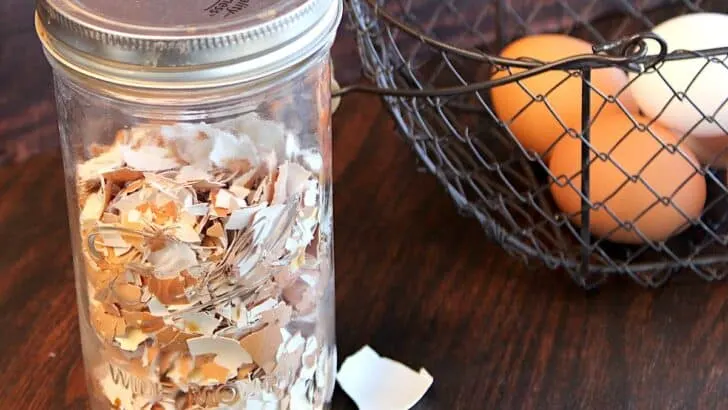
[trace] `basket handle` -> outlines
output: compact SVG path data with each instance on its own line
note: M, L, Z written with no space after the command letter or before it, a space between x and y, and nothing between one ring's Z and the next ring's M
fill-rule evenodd
M551 70L575 70L582 71L600 68L613 67L620 67L628 71L641 73L666 60L681 59L695 57L689 53L679 53L668 55L667 43L659 36L650 32L644 32L593 47L594 54L577 55L546 63L533 59L516 59L496 58L481 54L475 59L497 65L506 67L527 68L526 70L497 79L478 82L462 86L413 90L405 89L397 89L360 84L354 84L341 87L332 93L333 98L337 98L347 94L356 92L395 97L445 97L475 92L519 81ZM661 48L656 55L647 55L647 40L655 40ZM473 58L474 52L463 49L459 49L467 52L466 57ZM448 45L447 50L451 51L458 48ZM433 39L433 44L441 43ZM427 37L421 33L420 38Z

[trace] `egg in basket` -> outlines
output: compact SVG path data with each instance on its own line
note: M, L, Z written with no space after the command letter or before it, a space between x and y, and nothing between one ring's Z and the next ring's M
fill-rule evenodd
M489 1L480 9L466 1L440 6L426 0L403 6L396 1L383 1L379 8L352 8L359 25L378 23L358 33L365 68L389 98L385 99L399 126L426 167L438 177L458 205L482 224L487 234L517 256L541 262L550 268L566 270L582 286L593 287L612 275L628 275L644 285L659 286L676 271L690 270L709 280L725 277L728 270L728 195L725 167L728 162L728 79L728 15L707 8L728 12L728 5L709 1L691 10L668 1L626 2L619 1L581 2L539 2L538 6L519 4L527 1ZM442 24L424 18L427 10ZM372 6L372 0L351 1ZM467 30L454 30L454 25L467 26ZM540 21L538 12L551 16Z

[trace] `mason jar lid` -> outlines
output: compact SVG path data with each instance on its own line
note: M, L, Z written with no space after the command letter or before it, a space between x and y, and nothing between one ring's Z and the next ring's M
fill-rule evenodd
M74 70L95 78L119 84L143 87L192 88L222 85L257 79L294 65L332 42L342 14L342 0L38 0L36 12L36 29L49 57Z

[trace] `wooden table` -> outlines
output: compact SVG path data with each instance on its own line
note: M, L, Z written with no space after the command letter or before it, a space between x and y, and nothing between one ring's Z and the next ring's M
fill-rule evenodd
M431 389L416 409L728 409L728 285L709 285L694 281L651 292L626 282L612 282L596 293L585 294L562 273L530 270L487 240L475 221L461 217L433 177L416 171L414 156L393 130L393 124L376 97L353 95L345 98L334 122L335 140L334 158L337 290L337 318L339 357L344 358L365 344L414 368L425 367L436 379ZM6 165L0 169L0 232L4 233L0 254L0 410L84 409L86 397L78 329L62 169L58 153L50 74L30 25L32 1L7 0L0 4L0 141ZM352 42L344 36L336 49L340 80L345 83L357 78L354 54L343 49ZM333 409L355 409L354 404L337 389Z

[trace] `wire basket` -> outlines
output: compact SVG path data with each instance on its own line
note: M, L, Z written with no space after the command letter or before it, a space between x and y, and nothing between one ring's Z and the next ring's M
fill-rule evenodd
M725 68L727 48L670 51L662 38L650 32L655 25L677 15L701 11L727 12L728 1L684 0L348 0L348 20L356 30L363 71L377 87L353 86L342 90L381 93L400 130L415 151L424 168L436 176L463 213L476 218L487 234L511 253L529 261L539 261L550 269L565 269L580 286L592 289L612 276L627 276L646 286L659 287L676 273L690 271L709 281L724 278L728 272L728 192L725 168L712 161L697 161L690 145L690 132L678 134L675 141L663 139L653 131L662 112L652 117L626 109L619 96L642 75L660 75L666 60L696 60ZM567 139L578 144L575 174L555 174L549 166L550 151L538 153L522 142L513 128L515 118L533 104L543 104L563 128L563 133L549 149ZM620 108L643 138L654 138L659 150L635 170L621 164L613 145L604 149L591 139L592 127L599 121L600 109L610 104ZM563 33L595 44L593 52L548 62L525 58L511 59L498 56L505 45L523 36L540 33ZM692 166L689 178L705 179L705 199L701 210L691 215L678 200L679 189L665 194L647 171L661 154L679 156ZM562 82L543 94L526 90L525 80L547 72L558 72L580 81L581 91L574 98L581 107L580 132L568 126L547 100ZM619 171L623 181L615 192L632 183L652 194L646 207L630 220L614 211L617 194L597 195L599 174L591 175L600 160ZM492 90L515 83L531 97L513 117L501 118L495 112ZM672 208L684 221L669 236L656 238L647 233L646 215L660 207ZM593 72L613 66L631 75L631 81L613 95L600 90L592 80ZM561 208L553 195L560 189L571 189L578 199L578 210ZM700 121L718 123L710 113L703 113ZM686 98L685 90L672 88L675 98ZM596 222L606 218L610 221L606 228L598 228ZM619 234L631 237L629 241L619 240Z

